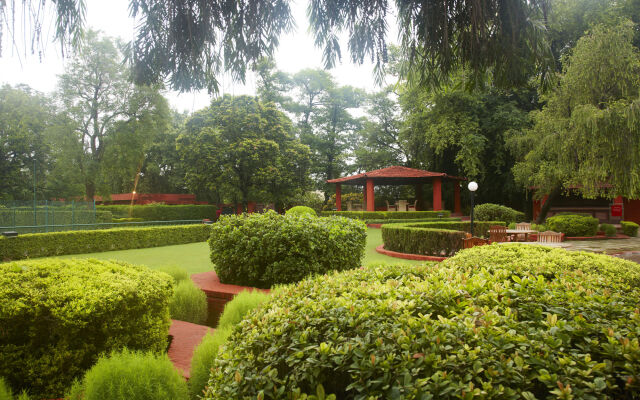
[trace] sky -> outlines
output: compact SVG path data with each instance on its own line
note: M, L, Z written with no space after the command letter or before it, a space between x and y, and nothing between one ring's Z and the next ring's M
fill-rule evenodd
M0 84L26 84L39 91L47 93L55 90L58 75L64 72L65 63L69 60L61 56L58 46L54 43L45 43L44 56L25 54L25 47L22 40L17 39L17 46L12 46L10 33L5 31L2 40L2 57L0 57ZM308 24L306 14L307 0L294 0L290 3L297 26L293 32L281 37L280 45L275 55L275 59L280 70L293 73L305 68L322 68L322 51L314 45L312 36L308 31ZM129 0L86 0L87 8L86 27L102 31L108 36L120 37L127 42L134 37L134 20L130 18L128 10ZM369 63L358 65L351 64L347 56L331 72L339 84L353 86L370 91L377 90L373 76L373 65ZM172 107L180 111L194 111L207 106L212 98L205 92L180 93L168 91L166 95ZM222 78L221 94L255 94L255 76L248 74L246 83L235 82L227 76ZM389 19L390 30L389 41L395 41L397 34L394 20ZM45 22L43 32L51 32L51 22ZM343 55L347 54L346 41L342 40Z

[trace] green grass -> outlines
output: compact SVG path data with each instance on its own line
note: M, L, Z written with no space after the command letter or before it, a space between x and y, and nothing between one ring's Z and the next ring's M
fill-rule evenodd
M57 258L94 258L102 260L114 260L137 264L141 264L160 269L173 266L181 267L191 274L209 271L213 269L209 256L209 248L206 242L152 248L115 251L98 253L66 255ZM421 264L425 262L393 258L377 253L374 249L382 243L381 229L369 228L363 264L384 263Z

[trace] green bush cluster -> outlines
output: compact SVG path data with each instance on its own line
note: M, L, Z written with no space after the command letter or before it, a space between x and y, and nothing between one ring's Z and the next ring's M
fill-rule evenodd
M421 219L430 218L435 219L440 218L440 214L444 218L450 217L451 212L446 210L440 211L414 211L400 212L378 211L323 211L320 216L340 216L354 219L365 220L379 220L400 219L404 220L409 219Z
M97 362L86 374L82 381L75 382L66 398L72 400L153 400L160 399L189 400L187 384L184 379L166 355L159 355L152 353L129 351L125 349L100 358Z
M506 224L522 222L525 220L525 214L521 212L506 206L490 203L486 203L474 207L474 216L479 221L504 221Z
M630 262L603 255L573 253L558 249L542 249L527 245L494 245L471 248L437 266L380 265L314 277L275 292L269 303L252 314L232 332L215 361L205 399L258 398L306 398L319 392L341 399L466 399L477 398L526 399L573 398L577 399L632 398L640 391L640 314L638 310L638 268ZM608 285L608 277L618 273L629 274L616 278L620 286ZM539 257L551 252L555 257Z
M566 214L562 215L557 215L547 218L546 223L547 227L553 231L557 232L561 232L570 237L582 237L595 236L597 233L599 224L599 220L591 216L572 214Z
M604 232L606 236L616 236L617 232L617 230L615 226L610 224L601 224L599 228L599 230Z
M207 321L208 311L208 305L206 295L203 290L199 288L189 279L178 282L175 287L173 295L169 303L170 313L172 319L189 322L196 324L203 324Z
M97 206L98 210L110 211L116 218L140 218L145 221L164 221L187 220L197 220L208 219L215 220L217 207L216 205L175 205L153 204L147 205L135 205L132 207L128 205L105 205Z
M341 193L341 200L342 208L345 209L347 208L347 203L351 201L353 203L363 204L364 196L362 192L354 192L350 193ZM335 193L330 196L327 202L323 207L323 211L330 211L335 210L337 206L336 203L336 195Z
M286 211L286 215L298 215L305 214L314 216L318 216L314 209L304 206L295 206Z
M640 227L637 223L630 221L621 221L621 226L623 234L628 235L626 236L636 237L638 233L638 228Z
M439 221L437 222L393 224L386 224L382 226L382 236L385 249L405 253L435 256L451 256L463 247L463 240L466 236L465 232L470 232L470 221ZM490 226L497 225L505 226L504 222L496 221L474 222L474 235L479 236L486 236Z
M417 218L409 220L413 223L416 222L432 222L455 221L460 221L461 219L457 217L444 217L442 218ZM408 219L367 219L363 221L367 224L379 224L400 223L406 223Z
M169 226L138 228L120 228L100 230L26 234L11 238L0 237L0 259L5 261L70 254L77 254L163 246L206 241L210 232L210 225L196 224L192 225Z
M26 389L39 398L59 398L71 383L93 364L101 353L124 347L143 350L166 351L168 330L170 324L168 303L172 293L172 282L170 276L146 268L113 262L81 259L45 259L0 264L0 376L4 377L15 392Z
M307 215L292 215L286 216L270 211L263 214L248 214L223 217L212 226L210 240L211 258L221 282L264 288L268 288L275 284L296 282L311 274L324 273L333 270L341 270L359 267L363 256L366 243L366 225L359 221L340 217L318 218Z

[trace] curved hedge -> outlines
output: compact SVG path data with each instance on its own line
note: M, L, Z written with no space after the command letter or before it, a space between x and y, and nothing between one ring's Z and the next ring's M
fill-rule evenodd
M314 209L304 206L295 206L286 211L286 215L294 215L309 214L307 215L317 216L317 214Z
M493 398L510 399L581 398L634 398L640 389L640 318L637 287L629 293L599 286L597 275L560 275L550 279L529 274L513 275L507 268L490 272L481 268L461 271L446 264L437 266L376 266L317 277L280 290L265 307L253 314L234 330L215 361L205 399L256 398L280 398L283 392L297 398L318 393L333 394L339 399L424 399Z
M71 254L77 254L172 245L206 241L210 232L210 225L196 224L192 225L169 226L138 228L119 228L100 230L60 232L21 235L11 238L0 237L0 261L18 260L22 259Z
M449 256L454 254L463 247L463 240L466 236L465 232L470 232L470 221L442 221L440 222L386 224L382 226L382 237L385 249L403 253L437 256ZM497 225L505 226L505 223L497 221L486 221L482 222L474 222L474 229L476 236L486 236L490 226Z
M474 216L479 221L504 221L506 224L522 222L525 220L525 214L512 208L498 204L488 203L474 206Z
M170 276L142 267L113 262L78 259L47 259L0 264L0 362L0 376L5 377L15 392L25 389L39 398L59 398L73 381L94 364L100 354L125 347L142 350L165 351L170 321L168 303L172 293L172 280Z
M366 243L366 226L362 222L341 217L318 218L307 215L292 215L286 216L270 211L263 214L250 214L227 216L211 226L211 236L209 240L211 258L221 282L264 288L268 288L275 284L296 282L311 274L359 267L363 256Z
M446 218L450 217L451 212L446 210L439 211L414 211L400 212L378 211L322 211L320 216L340 216L355 219L365 220L398 219L418 219L433 218L435 219L441 217Z
M597 234L599 223L598 219L590 216L582 215L562 214L564 215L558 215L547 218L546 223L547 227L553 231L557 232L561 232L570 237L583 237L594 236Z

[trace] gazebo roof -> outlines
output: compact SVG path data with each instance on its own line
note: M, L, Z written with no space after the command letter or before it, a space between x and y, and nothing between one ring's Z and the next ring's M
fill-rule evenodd
M372 179L376 185L396 185L415 184L428 182L435 178L442 178L452 180L466 180L466 178L453 176L439 172L434 172L399 166L393 166L346 177L328 180L327 183L340 183L354 185L364 185L367 179Z

